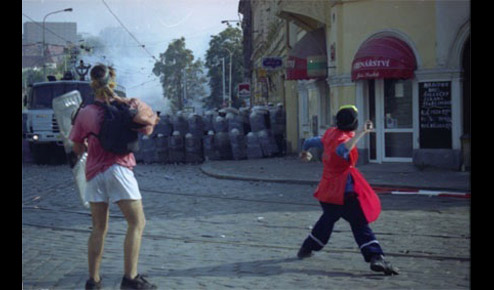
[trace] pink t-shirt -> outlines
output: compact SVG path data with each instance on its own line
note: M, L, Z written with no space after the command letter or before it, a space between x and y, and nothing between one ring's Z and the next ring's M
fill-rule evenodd
M86 165L86 179L89 181L98 174L104 171L116 163L131 169L137 164L133 153L118 155L104 150L96 136L90 134L91 132L97 135L100 130L100 125L104 115L104 109L98 106L92 104L86 106L79 111L73 127L70 133L69 139L78 143L83 143L84 139L88 138L88 157Z

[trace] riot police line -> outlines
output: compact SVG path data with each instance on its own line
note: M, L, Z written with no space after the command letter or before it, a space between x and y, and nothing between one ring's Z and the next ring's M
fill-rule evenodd
M210 160L231 160L254 159L286 155L286 115L283 106L279 104L275 106L255 106L251 109L243 107L239 109L229 108L208 111L201 115L190 113L178 112L172 115L160 115L160 122L155 128L153 134L149 136L139 135L139 150L134 153L137 161L141 163L200 163Z

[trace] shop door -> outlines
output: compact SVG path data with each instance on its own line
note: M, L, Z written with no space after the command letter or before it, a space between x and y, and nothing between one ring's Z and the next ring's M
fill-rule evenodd
M412 94L412 80L404 80L386 79L384 80L370 80L368 84L369 108L369 118L375 125L375 132L371 133L369 137L369 143L370 161L379 163L384 162L412 162L413 152L413 117Z
M309 111L309 106L307 90L300 90L299 88L298 92L299 96L299 104L298 106L299 110L298 114L299 118L299 140L306 139L310 137L312 137L311 134L311 127Z

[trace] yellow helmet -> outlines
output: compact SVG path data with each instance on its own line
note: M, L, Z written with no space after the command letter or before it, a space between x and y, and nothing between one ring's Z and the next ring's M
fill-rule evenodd
M354 105L350 105L350 104L348 105L344 105L339 108L339 110L351 108L351 109L356 110L354 111L358 113L358 110L356 106Z

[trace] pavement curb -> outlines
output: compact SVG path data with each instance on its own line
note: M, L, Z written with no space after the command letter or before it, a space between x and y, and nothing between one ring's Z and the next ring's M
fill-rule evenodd
M404 186L389 184L379 184L369 181L369 183L374 190L379 194L404 195L418 195L431 196L448 197L471 198L471 192L463 192L459 190L455 191L455 190L432 187L424 187ZM259 182L267 182L306 185L312 185L316 186L319 184L319 180L284 179L276 178L258 177L229 174L222 172L220 173L211 168L208 164L202 164L200 167L201 172L209 176L220 179L226 179Z
M259 177L246 176L230 174L220 173L214 172L214 170L206 169L202 165L200 168L200 171L209 176L221 179L227 179L247 181L260 182L264 182L285 183L292 184L313 185L317 185L320 181L301 180L293 179L287 179Z

